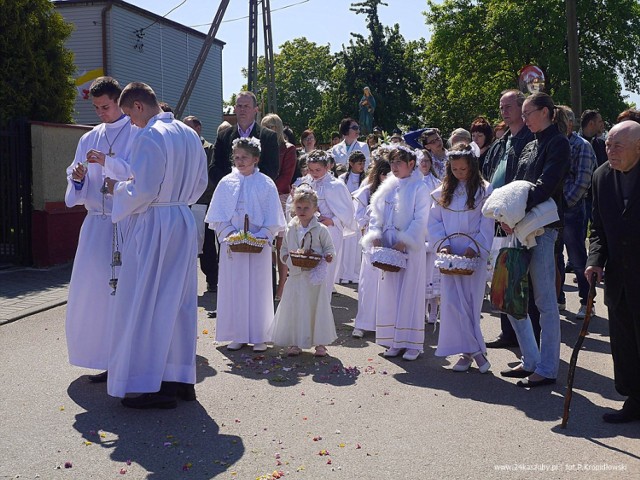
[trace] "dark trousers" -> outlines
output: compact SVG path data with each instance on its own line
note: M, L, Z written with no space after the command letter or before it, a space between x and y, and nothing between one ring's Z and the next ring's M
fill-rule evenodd
M589 284L584 274L585 267L587 259L587 253L585 244L586 232L586 213L584 200L580 200L574 207L564 209L564 227L558 236L559 250L557 258L557 266L560 276L561 286L564 285L566 277L565 273L564 250L566 246L569 261L576 275L578 286L578 291L581 304L586 306L589 288ZM558 299L558 303L566 303L565 293L561 290Z
M201 270L206 277L207 284L217 287L218 279L218 263L219 259L218 254L218 247L215 232L211 229L207 225L205 229L203 252L200 256L200 266Z
M625 290L622 295L619 304L608 307L609 315L610 341L614 367L614 374L615 388L621 395L633 398L636 403L640 402L640 312L630 307L627 300L628 296L633 294Z

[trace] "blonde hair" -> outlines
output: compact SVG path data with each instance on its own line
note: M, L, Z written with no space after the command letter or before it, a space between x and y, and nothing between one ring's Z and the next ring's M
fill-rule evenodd
M284 126L282 121L280 117L276 114L268 114L262 119L261 123L261 127L266 128L273 129L277 136L279 145L284 145L286 141L284 134Z
M318 198L316 193L308 184L302 184L297 187L293 196L293 204L300 202L306 202L310 203L313 207L317 208L318 204Z

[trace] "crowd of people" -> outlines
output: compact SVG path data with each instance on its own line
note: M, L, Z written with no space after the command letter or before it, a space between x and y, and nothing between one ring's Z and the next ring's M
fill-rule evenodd
M194 400L198 256L210 292L217 292L216 338L232 351L250 346L256 352L264 352L272 344L291 357L313 347L318 358L329 354L328 346L337 338L331 303L336 283L358 283L358 309L352 334L357 339L372 334L386 356L415 360L424 353L425 325L440 323L436 356L457 356L451 370L464 373L475 364L481 374L491 370L486 348L520 347L522 363L499 373L528 389L556 383L560 357L560 311L567 307L563 288L565 271L576 273L581 306L574 318L585 319L590 275L606 276L605 303L609 308L616 389L627 398L622 409L603 415L611 423L640 420L640 323L632 290L640 257L637 253L639 202L640 125L637 110L625 111L605 137L601 114L587 109L577 122L572 110L540 92L527 96L517 90L505 90L498 101L503 122L493 127L483 116L452 132L446 144L438 127L404 133L397 131L387 139L366 114L368 136L362 137L358 120L343 118L328 150L321 149L314 130L304 130L298 143L279 115L269 114L258 123L259 108L253 92L239 92L235 107L237 125L221 124L214 145L202 138L202 123L192 115L180 121L162 107L150 86L134 82L121 90L116 80L102 76L91 86L91 98L101 123L79 141L75 159L68 169L67 205L85 205L89 213L82 227L71 283L66 324L70 363L104 371L89 378L95 382L107 381L109 395L121 397L124 406L135 408L176 408L178 400ZM529 248L530 301L525 319L501 314L501 336L485 344L480 323L492 248L507 237L513 240L519 227L483 215L483 207L491 195L515 181L530 182L522 200L526 212L537 212L551 203L554 219L540 226ZM364 93L366 112L372 115L375 101ZM587 252L587 225L591 233Z

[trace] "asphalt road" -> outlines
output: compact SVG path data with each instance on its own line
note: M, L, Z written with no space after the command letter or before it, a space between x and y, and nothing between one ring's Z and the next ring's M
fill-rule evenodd
M528 391L515 386L515 380L501 378L498 371L517 361L517 350L490 350L491 372L482 376L475 368L465 374L450 371L451 361L434 356L438 331L426 334L425 352L416 362L382 358L383 348L373 343L371 336L356 341L350 335L356 306L355 287L339 286L333 302L339 338L329 349L330 357L318 361L309 351L295 359L281 357L275 347L260 356L247 349L231 353L214 341L215 318L210 318L215 296L209 293L200 295L197 402L181 403L175 411L138 411L126 409L106 394L106 386L90 384L85 376L93 372L68 365L64 331L64 305L0 327L0 478L83 479L242 479L273 478L273 472L284 472L284 479L392 479L545 478L599 479L640 478L640 424L608 425L600 419L606 408L620 408L622 399L614 390L605 308L600 304L579 358L569 428L560 429L568 363L580 326L571 313L562 314L561 366L558 384ZM484 312L482 327L487 340L499 332L498 318ZM573 284L569 284L568 311L577 311L577 296Z

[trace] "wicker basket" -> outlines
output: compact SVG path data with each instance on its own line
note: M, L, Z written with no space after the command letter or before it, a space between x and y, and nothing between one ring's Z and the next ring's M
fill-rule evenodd
M406 254L390 248L382 247L374 247L371 256L373 266L381 270L388 272L399 272L401 269L406 267Z
M292 252L289 254L293 265L305 269L312 269L316 267L322 259L322 255L314 253L312 249L312 243L313 239L310 231L304 235L301 245L301 250L303 250L303 253L296 252ZM304 251L305 239L308 234L310 236L309 249L305 250Z
M436 256L436 265L441 273L447 275L459 275L466 276L471 275L480 267L480 257L470 258L458 255L451 254L437 253ZM472 240L476 246L478 251L482 248L475 239L468 235L463 233L454 233L443 238L436 246L436 251L439 250L443 242L450 238L458 236L464 236ZM456 263L460 263L464 264L464 267L454 266Z
M251 240L247 238L244 238L240 241L235 241L231 243L227 240L229 250L235 253L260 253L263 249L266 244L266 240L262 239ZM251 232L249 232L249 218L247 214L245 214L244 221L244 228L243 233L247 234Z

